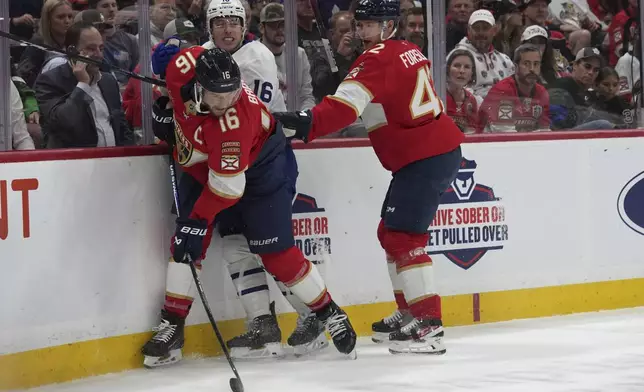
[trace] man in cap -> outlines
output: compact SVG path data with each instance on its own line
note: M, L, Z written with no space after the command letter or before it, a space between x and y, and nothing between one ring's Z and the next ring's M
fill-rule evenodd
M284 26L284 5L277 3L269 3L261 10L259 28L262 37L261 42L274 54L278 72L279 87L283 94L285 102L287 91L286 64ZM312 108L315 104L311 82L310 65L305 50L298 46L298 81L297 90L298 94L297 105L297 110L304 110Z
M466 50L472 53L476 63L475 68L477 72L475 85L471 89L479 104L480 104L485 96L493 85L505 78L514 74L515 70L512 60L506 55L495 49L492 43L498 30L494 17L490 11L486 10L477 10L470 16L468 24L468 36L464 38L455 48L455 50L460 49Z
M180 38L181 42L181 48L197 45L199 45L199 40L201 33L195 26L193 22L185 18L177 18L168 23L164 29L163 36L164 40L168 40L169 38L174 36Z
M610 129L615 128L613 124L594 115L595 93L591 90L595 83L599 72L604 65L603 57L598 49L587 47L578 52L573 63L572 76L558 79L549 90L552 127L554 129Z

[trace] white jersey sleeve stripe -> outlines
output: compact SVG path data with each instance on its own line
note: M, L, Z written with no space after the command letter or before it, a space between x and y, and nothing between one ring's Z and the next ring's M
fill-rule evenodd
M233 175L222 175L212 170L209 170L208 184L210 191L219 196L228 199L240 199L244 192L246 183L245 170L244 170Z
M372 101L373 96L369 90L362 84L354 80L348 80L350 81L345 81L340 84L335 94L329 97L334 98L348 105L354 109L359 117L362 114L367 105Z

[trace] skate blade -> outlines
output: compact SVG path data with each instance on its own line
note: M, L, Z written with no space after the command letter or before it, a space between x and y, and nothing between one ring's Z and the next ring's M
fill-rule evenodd
M246 347L231 348L230 351L231 357L238 359L256 359L279 358L283 357L285 355L281 343L267 343L263 348L257 349L253 349Z
M375 332L373 332L372 336L372 340L374 343L381 344L389 341L389 333Z
M160 357L144 356L144 361L143 366L149 369L170 365L179 362L182 358L182 353L181 349L176 349L170 351L167 355Z
M329 342L326 337L325 333L321 333L315 340L307 344L295 346L293 346L293 353L295 357L300 357L318 352L324 349L329 346Z
M389 352L392 354L415 354L438 355L442 355L446 353L446 349L441 340L439 339L430 339L422 341L416 341L412 340L400 342L390 342Z

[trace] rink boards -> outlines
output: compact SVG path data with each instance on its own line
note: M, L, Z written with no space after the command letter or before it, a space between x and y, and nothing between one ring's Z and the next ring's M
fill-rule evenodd
M446 325L461 325L644 305L644 137L639 133L598 134L586 139L564 139L548 135L526 142L507 136L463 145L464 165L431 227L427 250L432 256ZM165 157L156 155L91 157L69 154L66 159L7 163L0 165L0 244L3 272L0 276L0 390L22 388L141 367L140 348L149 337L163 300L168 239L174 225L169 211L172 201ZM320 267L335 300L347 309L359 334L369 335L370 323L388 314L395 307L383 254L375 236L381 204L391 175L381 168L371 148L361 141L341 141L297 150L300 174L292 221L297 244ZM226 337L243 331L243 315L225 267L221 265L215 241L204 264L202 278L211 305ZM186 354L216 356L220 350L198 300L188 320ZM294 327L294 316L281 298L276 295L284 339Z

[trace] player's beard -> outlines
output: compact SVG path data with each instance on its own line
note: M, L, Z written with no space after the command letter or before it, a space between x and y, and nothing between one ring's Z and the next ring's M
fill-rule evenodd
M235 105L241 94L241 88L231 92L225 93L216 93L205 91L205 89L203 93L202 104L207 107L210 112L215 116L220 116L224 114L229 108Z

